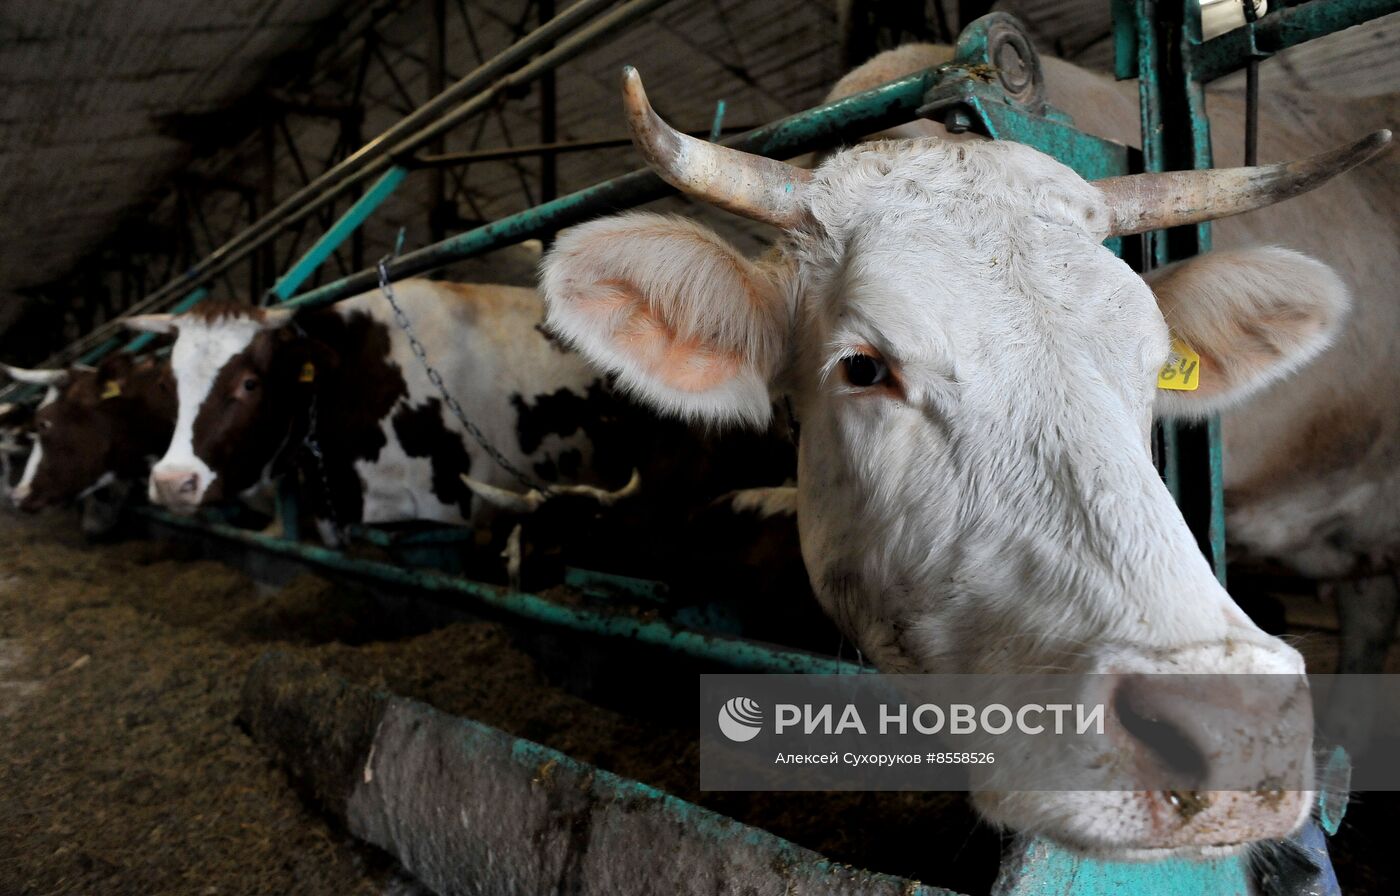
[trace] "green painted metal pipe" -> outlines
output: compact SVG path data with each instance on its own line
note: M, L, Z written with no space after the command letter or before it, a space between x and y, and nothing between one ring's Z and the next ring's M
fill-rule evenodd
M742 639L686 629L658 619L644 619L559 604L532 594L511 592L502 588L431 570L404 568L365 558L348 556L330 548L269 537L229 525L174 515L154 508L143 508L138 512L161 524L215 536L326 569L374 580L397 587L467 598L483 606L529 620L597 635L633 640L697 659L714 662L742 671L823 674L853 674L865 671L862 667L830 658Z
M295 293L342 243L353 234L376 209L396 191L408 172L405 168L395 165L378 178L350 207L275 284L270 291L270 297L278 302L284 301Z
M1193 78L1204 84L1243 67L1252 58L1263 58L1298 44L1345 29L1400 10L1400 0L1312 0L1302 4L1275 9L1254 22L1233 30L1194 47L1190 59Z
M457 261L571 226L596 216L646 203L677 192L648 170L641 170L601 183L406 254L388 265L391 277L395 280L429 271ZM941 69L929 69L833 103L819 106L723 141L724 145L760 155L787 158L915 119L927 91L942 79ZM299 295L286 304L293 307L318 307L368 291L378 285L377 272L371 268Z

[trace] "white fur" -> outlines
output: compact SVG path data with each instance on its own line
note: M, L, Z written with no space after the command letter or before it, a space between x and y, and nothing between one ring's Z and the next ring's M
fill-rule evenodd
M42 463L43 453L41 433L36 432L32 447L19 481L10 491L10 496L13 503L17 505L28 497L33 485L33 481ZM60 391L55 385L49 385L38 407L41 409L54 403L60 396Z
M247 349L262 327L259 322L249 317L221 317L213 321L183 316L178 323L178 336L171 352L171 365L177 388L178 410L171 443L166 453L152 470L149 498L153 502L160 500L155 488L155 477L164 474L197 474L197 490L189 497L192 505L199 504L217 475L195 452L193 445L193 429L196 418L219 372L230 359Z
M592 450L581 432L565 438L549 435L537 452L527 456L520 448L516 429L517 415L509 400L513 393L532 397L566 387L582 395L598 377L578 356L560 352L535 329L543 317L543 306L535 290L511 287L479 287L482 295L466 302L454 297L445 302L438 283L416 280L396 285L396 295L431 359L470 418L513 464L528 471L539 457L575 447L582 453L587 470ZM492 515L483 502L473 502L473 520L463 516L457 506L444 504L432 493L430 460L406 455L389 420L381 426L389 442L375 460L355 465L366 489L365 523L419 519L458 524ZM385 299L377 291L337 305L339 313L367 312L390 328L390 361L398 366L409 388L405 402L414 407L440 397L399 329ZM440 417L449 431L459 434L471 460L471 476L494 486L516 487L516 479L486 454L444 405L439 408Z

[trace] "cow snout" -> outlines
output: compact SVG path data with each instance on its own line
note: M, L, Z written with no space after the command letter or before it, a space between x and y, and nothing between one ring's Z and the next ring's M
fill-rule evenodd
M1114 764L1127 785L1145 803L1140 846L1177 848L1289 835L1306 813L1313 782L1311 701L1305 680L1298 673L1210 672L1214 664L1204 664L1197 672L1123 671L1105 676L1107 733L1116 753Z
M199 474L195 471L184 469L167 469L154 471L151 478L150 499L176 512L191 513L199 506L201 494Z

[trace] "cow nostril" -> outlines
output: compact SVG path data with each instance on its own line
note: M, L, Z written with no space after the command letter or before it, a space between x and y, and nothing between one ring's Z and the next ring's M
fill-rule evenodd
M1198 788L1204 785L1208 770L1207 757L1182 727L1155 708L1161 702L1152 695L1150 680L1137 676L1126 676L1114 693L1114 711L1123 729L1147 751L1169 776L1174 787L1184 790Z
M192 494L197 490L198 484L198 477L195 475L191 475L181 482L178 489L178 494Z

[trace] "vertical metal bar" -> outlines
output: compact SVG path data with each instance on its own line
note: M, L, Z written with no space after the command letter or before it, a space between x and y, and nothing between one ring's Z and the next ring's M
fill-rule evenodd
M261 206L264 210L271 209L276 204L276 137L271 121L264 121L261 130ZM273 238L263 245L257 253L258 262L256 266L259 272L259 282L253 296L259 295L269 284L276 271L276 239Z
M431 95L437 95L444 89L446 68L446 35L447 19L446 0L432 0L433 32L430 50L430 64L428 68L428 87ZM447 221L445 217L447 198L447 172L435 167L429 174L428 195L430 238L433 243L445 238L447 231ZM429 151L439 153L446 152L446 133L435 136L429 145Z
M1258 105L1259 83L1259 58L1252 54L1246 65L1246 110L1244 164L1248 166L1256 165L1258 157ZM1258 18L1254 0L1242 0L1244 17L1247 25L1252 25Z
M719 142L723 132L723 123L726 112L726 102L723 98L717 101L709 137L711 142Z
M280 539L295 542L300 540L299 494L295 484L295 472L282 477L277 483L276 490L275 510L277 518L281 524Z
M1201 43L1199 0L1136 0L1137 51L1143 136L1144 169L1154 171L1212 167L1212 159L1203 85L1189 71L1195 48ZM1223 452L1219 418L1215 417L1198 426L1166 422L1161 425L1164 479L1222 584L1226 577L1223 487ZM1145 265L1148 269L1203 252L1211 248L1209 223L1145 235Z
M540 142L547 144L557 141L557 105L556 72L552 70L539 79L540 103ZM557 156L547 153L540 156L539 164L540 190L539 203L545 203L558 198ZM555 0L538 0L537 16L541 23L555 16ZM554 234L545 235L543 241L546 247L553 241Z
M407 173L406 169L396 165L383 175L333 224L271 289L268 297L280 302L290 297L315 271L367 218L377 207L393 193L402 182Z

